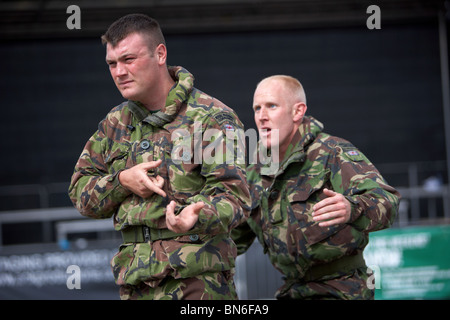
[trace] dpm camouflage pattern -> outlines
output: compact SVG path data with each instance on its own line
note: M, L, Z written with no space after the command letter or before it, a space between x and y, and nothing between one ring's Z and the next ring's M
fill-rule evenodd
M277 293L278 298L299 298L324 297L328 291L328 297L343 298L370 298L374 293L366 287L367 268L356 271L353 277L345 272L335 272L317 281L309 282L302 279L312 267L327 264L342 257L361 254L368 241L368 233L374 231L389 227L393 222L397 213L400 194L396 190L388 185L377 170L362 153L346 140L322 133L323 125L313 117L305 116L288 149L285 156L276 173L269 175L262 174L264 166L259 164L251 165L247 168L247 177L253 201L251 217L231 233L237 245L239 254L245 252L256 235L263 246L272 263L286 278L286 283ZM321 227L312 219L313 205L326 197L322 194L325 187L344 195L352 205L351 218L348 223L327 227ZM266 158L257 163L270 163Z
M150 287L143 283L137 286L125 285L120 287L120 296L122 300L209 300L237 300L237 296L235 287L231 272L206 272L194 277L185 279L175 279L171 277L167 277L158 287L154 288Z
M193 87L193 76L181 67L170 67L169 72L177 82L169 93L165 108L155 113L149 113L139 102L127 101L111 110L87 143L76 165L69 189L69 195L74 205L83 215L97 219L113 217L115 230L122 230L130 226L144 225L157 230L167 230L165 219L166 207L172 199L177 203L176 213L186 206L202 200L206 205L200 212L198 222L191 231L198 237L181 236L174 239L137 243L124 243L111 262L116 283L120 285L135 285L143 282L155 288L167 275L176 278L189 278L205 272L220 272L232 270L235 262L236 248L229 234L230 230L248 217L251 203L245 173L245 163L237 157L245 148L242 140L235 141L226 134L234 130L243 130L243 126L234 111L220 102ZM120 171L141 163L162 159L162 164L149 173L162 176L165 181L163 189L168 195L164 198L155 194L146 199L133 194L120 185L118 175ZM208 139L179 139L180 132L192 136L206 133L207 129L214 129L224 134ZM194 157L198 152L206 154L211 145L215 146L213 161L194 161ZM234 161L225 161L231 148L235 156ZM177 148L177 144L184 144L182 148Z

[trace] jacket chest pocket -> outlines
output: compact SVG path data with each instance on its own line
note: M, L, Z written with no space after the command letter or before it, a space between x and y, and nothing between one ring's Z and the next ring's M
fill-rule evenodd
M263 211L266 213L266 219L272 224L278 224L287 219L291 223L300 223L302 225L306 223L308 214L311 215L312 205L309 208L308 204L311 199L316 199L321 196L318 192L325 186L329 179L329 170L324 170L315 175L291 175L287 178L283 176L279 177L269 186L262 190L261 198ZM265 185L268 185L267 180Z
M287 185L286 188L287 197L286 202L286 207L288 219L290 224L295 224L298 231L307 232L308 228L315 223L312 218L313 208L314 204L324 198L322 190L329 185L328 178L330 174L323 172L313 176L309 175L305 176L300 175L296 181Z
M321 197L317 192L328 186L329 186L330 172L328 169L326 169L316 174L308 174L304 175L300 174L297 179L291 183L287 184L288 199L289 203L305 202L311 199L317 200Z
M326 198L322 190L325 188L332 189L329 170L325 170L315 175L314 175L299 179L299 184L294 187L290 188L290 192L288 196L290 209L289 212L289 219L298 223L299 229L307 243L310 245L320 242L336 233L346 225L344 224L331 226L329 227L320 227L318 222L315 222L312 217L313 207L316 203Z
M264 189L261 196L261 206L266 219L270 224L274 225L278 224L283 221L283 217L285 217L281 209L282 208L280 199L284 198L282 197L278 200L280 191L273 189L274 190Z
M158 159L154 159L154 152L155 144L150 139L146 138L142 138L142 139L134 141L132 145L131 160L132 160L130 164L133 165L139 164L141 163L153 161Z
M205 178L200 174L201 166L195 161L193 149L191 145L185 145L181 146L176 143L166 143L160 145L160 150L158 151L163 162L159 168L160 172L166 175L168 179L167 183L170 190L171 197L180 205L184 205L189 198L201 191L205 183Z
M131 154L132 160L130 163L131 166L139 164L154 161L161 160L164 162L159 166L148 171L150 175L159 175L166 179L168 176L164 161L165 161L167 153L170 153L171 145L169 141L170 135L163 130L156 132L150 132L149 134L145 134L141 136L133 142L132 150Z
M261 197L263 212L266 216L268 222L273 225L277 225L283 223L287 216L287 209L288 203L286 186L283 180L277 180L269 187L265 187L262 191Z
M205 185L206 181L205 177L201 175L201 165L194 162L193 153L187 149L182 152L176 149L169 148L165 149L165 157L161 166L164 166L169 179L169 183L174 199L180 204L185 204L188 199L202 190Z
M109 173L114 174L119 171L125 169L127 166L127 162L129 159L129 154L131 147L130 143L125 142L123 143L117 143L113 144L112 148L106 152L104 159L105 159L105 164Z

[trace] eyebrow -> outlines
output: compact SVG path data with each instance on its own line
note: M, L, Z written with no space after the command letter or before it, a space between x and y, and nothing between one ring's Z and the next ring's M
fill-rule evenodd
M260 103L253 105L253 109L255 107L267 106L269 106L273 105L278 106L278 103L274 102L273 102L270 100L262 103Z
M122 60L128 57L129 56L137 56L137 54L128 52L125 53L120 56L119 56L117 60L113 59L108 59L108 57L105 58L107 59L105 59L107 63L109 63Z

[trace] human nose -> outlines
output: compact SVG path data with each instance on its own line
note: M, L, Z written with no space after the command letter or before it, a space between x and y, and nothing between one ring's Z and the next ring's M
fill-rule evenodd
M260 122L268 120L268 116L267 109L265 107L261 107L259 110L259 111L256 116L257 116L257 120L261 121Z
M127 72L125 66L121 63L119 61L114 69L114 76L117 77L121 77L125 75L126 75Z

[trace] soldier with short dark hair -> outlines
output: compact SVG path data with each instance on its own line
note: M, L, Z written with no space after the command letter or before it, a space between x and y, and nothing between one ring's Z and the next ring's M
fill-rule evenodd
M248 217L251 200L245 175L245 161L238 158L245 147L231 133L243 130L243 125L234 111L218 100L195 88L193 75L181 67L166 67L167 51L160 27L154 19L142 14L130 14L113 23L102 38L106 48L106 61L116 86L126 101L111 110L87 143L75 167L69 190L70 198L82 215L98 219L113 217L115 229L122 233L123 243L111 262L112 268L122 299L237 299L233 276L237 248L230 237L230 230ZM204 137L212 132L214 137Z
M253 102L254 117L260 136L258 160L247 168L247 176L252 198L252 212L248 220L232 231L233 238L237 244L239 254L245 252L257 236L272 263L285 277L285 283L276 293L277 299L373 299L374 293L363 256L363 251L369 240L367 233L389 227L397 214L400 195L395 189L389 186L371 162L350 142L323 132L323 125L313 117L305 115L307 109L305 92L300 82L291 76L277 75L261 80L256 89Z

